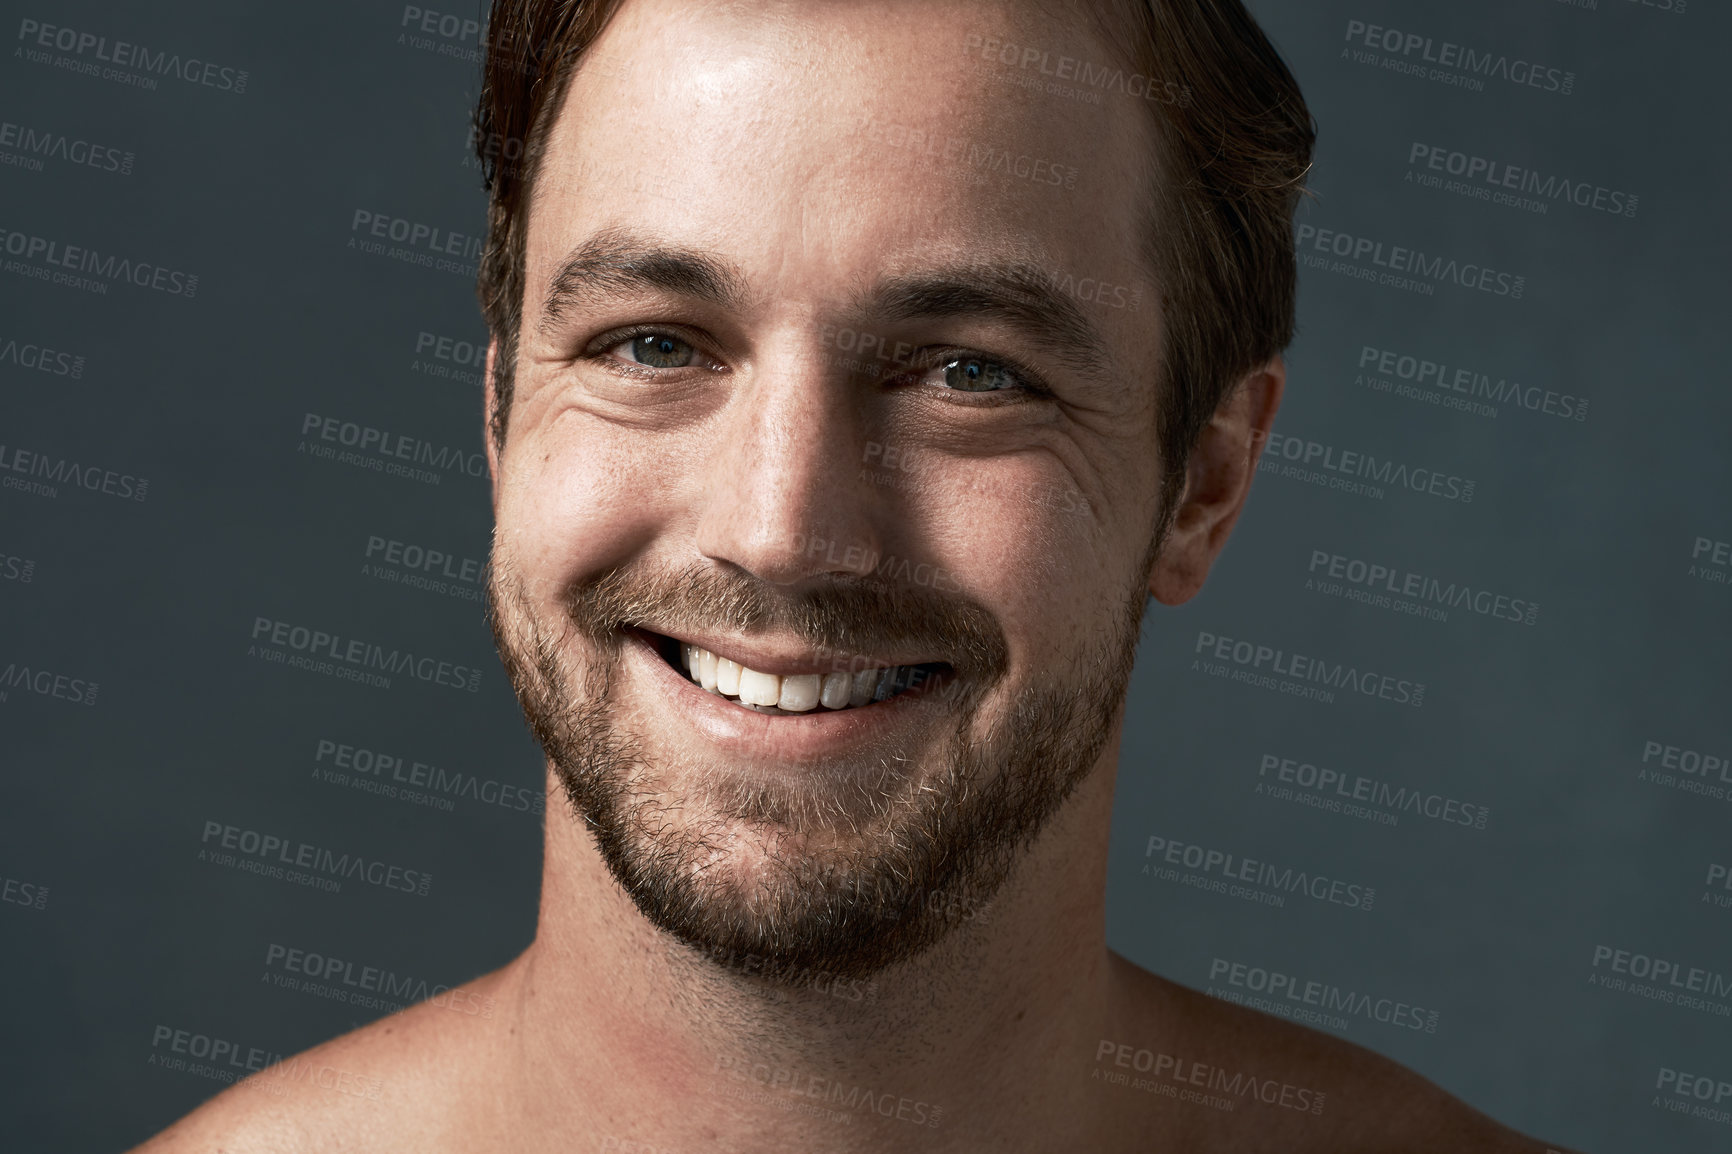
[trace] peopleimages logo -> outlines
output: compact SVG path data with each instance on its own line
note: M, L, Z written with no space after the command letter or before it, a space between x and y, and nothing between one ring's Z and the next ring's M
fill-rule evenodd
M1429 467L1413 466L1361 450L1344 450L1323 442L1281 433L1269 433L1258 468L1341 491L1382 499L1384 485L1465 504L1473 502L1476 481Z
M712 1072L738 1082L753 1083L775 1093L788 1095L792 1103L766 1096L729 1095L749 1100L770 1102L786 1109L798 1107L809 1113L845 1123L862 1114L894 1119L926 1128L939 1128L944 1114L943 1106L891 1092L873 1089L770 1064L745 1055L717 1054Z
M1346 806L1350 812L1356 803L1362 803L1387 812L1375 816L1389 819L1378 824L1396 824L1398 813L1407 812L1443 823L1484 830L1490 808L1444 795L1411 788L1294 759L1267 752L1260 758L1257 793L1293 786L1311 796L1302 799L1320 808L1336 810Z
M388 688L390 679L367 671L376 670L389 674L405 674L419 681L478 693L481 671L477 668L376 644L359 638L345 638L337 634L259 615L252 629L253 644L247 655L264 657L266 652L295 656L284 663L300 665L304 663L331 664L352 674L348 679L362 680Z
M417 333L412 370L434 377L457 380L470 384L481 385L488 343L484 340L470 341L422 330Z
M534 54L522 39L522 33L504 26L496 30L485 25L472 14L458 14L405 4L399 22L398 44L468 63L482 63L484 47L489 51L488 63L493 64L508 63L514 71L520 72L535 68Z
M473 259L480 255L484 243L481 237L447 230L420 222L357 208L353 214L351 232L364 232L368 235L410 245L439 255L452 255Z
M1691 551L1691 562L1686 575L1697 578L1707 583L1722 585L1732 584L1732 542L1704 536L1696 536Z
M405 4L399 26L431 35L437 35L449 40L464 42L474 40L479 43L482 26L476 19Z
M210 88L239 95L245 93L249 72L237 68L121 40L109 41L106 36L23 17L20 22L17 39L26 46L23 50L32 62L56 64L81 73L99 75L106 79L126 79L126 73L111 75L117 69L130 69L146 75L135 78L147 82L138 86L154 90L153 77L173 77L191 85ZM41 49L69 53L74 59L40 59L48 55ZM116 68L100 68L105 63Z
M1732 1082L1709 1075L1698 1075L1670 1067L1658 1067L1655 1089L1670 1096L1664 1099L1657 1096L1651 1104L1666 1110L1724 1124L1732 1124L1732 1108L1720 1108L1725 1103L1732 1107Z
M455 471L470 477L484 477L488 471L484 452L437 445L431 441L336 417L308 412L303 415L301 430L302 438L296 452L412 479L438 483L446 472ZM342 446L346 451L329 448L332 444Z
M1525 290L1525 275L1499 270L1474 261L1458 261L1455 257L1426 253L1422 250L1303 223L1297 229L1296 246L1306 267L1318 268L1432 296L1436 284L1446 283L1496 296L1521 299ZM1314 256L1304 251L1307 246L1314 252L1325 256ZM1327 254L1341 259L1331 262L1326 259Z
M462 167L481 169L490 162L500 170L514 173L522 171L526 161L532 161L538 156L542 146L537 144L526 145L521 137L508 136L495 132L484 132L478 127L471 125L467 131L462 158Z
M1675 960L1596 943L1592 956L1591 984L1725 1017L1732 1016L1732 1008L1724 1000L1732 997L1732 975L1700 967L1686 965Z
M1095 1051L1095 1069L1088 1076L1115 1086L1124 1086L1220 1112L1234 1111L1246 1100L1309 1114L1322 1114L1326 1093L1272 1078L1265 1078L1169 1054L1158 1054L1153 1050L1141 1050L1126 1043L1103 1037ZM1135 1078L1124 1071L1148 1074L1148 1078ZM1117 1070L1107 1066L1107 1059L1111 1059Z
M1026 87L1043 87L1050 93L1088 104L1101 104L1100 92L1109 91L1148 101L1188 107L1193 96L1187 86L1134 72L1128 74L1120 66L1099 64L1061 54L1055 57L1051 51L1035 46L1025 46L976 33L967 36L964 46L965 55L1035 73ZM1058 81L1073 82L1094 91L1073 88ZM1051 81L1037 81L1037 77L1052 77Z
M0 120L0 149L19 149L17 153L0 151L0 163L40 172L43 159L55 159L104 171L127 175L131 173L135 157L133 152L57 132Z
M1437 1032L1439 1012L1397 999L1343 989L1334 985L1215 956L1210 963L1209 982L1223 982L1228 988L1226 1000L1301 1020L1324 1019L1324 1023L1343 1030L1353 1017L1430 1034Z
M344 880L356 880L372 886L427 897L432 875L357 854L341 853L323 847L208 819L204 825L198 860L271 876L336 892ZM295 870L309 872L295 877ZM293 867L286 876L283 866Z
M299 1083L354 1097L376 1101L382 1099L383 1079L323 1063L311 1063L299 1055L283 1061L283 1055L258 1047L245 1047L231 1040L159 1024L153 1034L149 1065L236 1085L237 1091L260 1091L277 1096L285 1094L290 1083Z
M1406 181L1544 214L1552 203L1561 202L1629 219L1635 217L1639 199L1637 195L1555 175L1543 177L1536 170L1417 141L1410 145ZM1440 174L1461 179L1446 183ZM1415 168L1423 168L1416 177Z
M1448 620L1448 609L1460 609L1484 617L1532 626L1537 621L1537 603L1466 583L1449 582L1401 568L1314 548L1311 552L1306 588L1416 615Z
M485 571L485 562L478 558L462 558L439 550L376 535L369 535L365 549L365 557L455 581L479 584Z
M99 686L96 681L14 661L6 664L0 671L0 702L6 701L11 691L22 691L49 698L87 706L96 704Z
M0 550L0 580L11 581L27 584L32 582L37 562L31 558L22 557Z
M0 874L0 902L18 905L38 911L45 910L49 894L49 887Z
M1499 53L1354 19L1347 20L1344 39L1355 47L1342 49L1342 55L1360 63L1377 64L1389 70L1453 84L1478 91L1484 89L1484 80L1495 79L1560 95L1572 94L1576 73Z
M1271 646L1199 631L1194 649L1193 669L1303 696L1316 696L1332 703L1334 689L1420 708L1423 704L1426 685L1410 679L1368 670L1363 671L1345 663L1337 663Z
M1096 1065L1090 1077L1222 1111L1230 1111L1246 1100L1317 1115L1323 1112L1326 1096L1323 1092L1181 1057L1102 1039L1097 1046ZM1103 1069L1109 1057L1117 1067L1151 1075L1147 1079L1131 1077L1117 1070Z
M199 281L198 275L147 261L140 261L110 253L105 255L90 247L75 245L0 226L0 251L18 260L7 262L6 271L106 294L109 283L123 283L189 299L196 295ZM87 274L73 278L72 273Z
M1374 905L1376 888L1292 867L1278 867L1270 863L1151 834L1147 843L1142 874L1220 892L1270 905L1285 905L1281 894L1293 894L1369 913ZM1233 892L1247 887L1226 885L1232 881L1262 887L1262 891ZM1180 876L1175 869L1165 869L1161 866L1178 866L1197 873Z
M457 232L422 222L359 208L354 211L348 247L370 255L382 256L405 263L470 277L475 275L478 260L484 244L483 237ZM395 247L387 247L386 240L395 243Z
M1732 908L1732 867L1722 863L1712 862L1708 865L1701 902L1724 908ZM1717 888L1726 892L1722 893L1713 892Z
M0 473L8 474L0 484L7 488L16 488L49 497L58 497L57 485L67 485L125 500L145 501L150 485L147 479L94 464L84 465L72 459L0 443ZM41 480L21 481L9 474L19 474Z
M1694 539L1691 555L1692 560L1700 560L1706 553L1710 563L1717 565L1732 565L1732 542L1716 540L1708 537L1699 536Z
M175 1069L186 1069L186 1063L165 1058L158 1051L165 1050L171 1054L187 1055L192 1058L227 1065L229 1076L218 1080L232 1081L235 1077L262 1070L281 1060L283 1055L258 1047L246 1047L234 1041L159 1024L154 1029L152 1040L152 1053L149 1064L168 1066Z
M471 1016L493 1018L494 999L422 979L399 975L389 969L364 965L323 953L272 942L267 947L265 959L266 974L279 987L339 1001L365 1009L383 1009L394 1012L410 1005L431 1001L438 1006Z
M1480 371L1397 351L1365 345L1360 350L1358 367L1362 372L1356 383L1402 395L1431 400L1445 406L1496 417L1497 410L1474 404L1473 399L1517 406L1526 410L1578 422L1585 421L1589 407L1588 399L1500 377L1496 379ZM1389 378L1412 384L1394 386Z
M76 380L82 377L86 361L85 356L54 349L38 343L21 342L16 338L0 338L0 363L8 363L21 368Z
M417 760L321 737L316 743L314 776L348 777L358 789L368 785L367 792L392 791L388 796L415 794L424 789L441 803L433 808L452 810L451 798L467 798L484 805L539 815L544 811L544 795L538 787L516 786Z
M937 158L946 164L968 167L980 174L994 173L1002 177L1015 177L1033 184L1061 187L1068 191L1076 187L1078 169L1047 158L1015 153L988 143L957 137L946 137L941 146L937 138L918 128L880 121L868 115L860 118L856 129L875 142L927 158Z
M1715 754L1673 745L1659 740L1646 740L1644 744L1641 760L1645 767L1675 771L1686 777L1695 777L1705 781L1712 777L1724 783L1732 784L1732 753Z
M425 591L477 602L484 601L485 561L479 558L463 558L444 551L370 534L365 549L361 575Z

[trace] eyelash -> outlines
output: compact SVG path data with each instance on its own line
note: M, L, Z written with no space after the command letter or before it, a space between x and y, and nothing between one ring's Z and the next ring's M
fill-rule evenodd
M606 368L626 376L642 379L664 371L682 371L701 366L684 366L680 369L661 370L608 355L621 345L642 336L669 336L691 347L699 356L703 356L702 341L690 339L679 330L665 325L645 325L632 326L608 333L591 344L583 353L584 359L603 363Z
M975 391L952 389L941 390L968 399L962 403L977 404L1008 404L1012 395L1023 400L1050 397L1052 392L1040 375L1013 358L985 354L974 350L952 347L940 347L927 365L890 379L923 376L959 361L974 360L1007 370L1019 384L1019 388ZM702 342L688 338L675 328L664 325L644 324L610 332L591 344L583 355L585 359L604 363L609 370L636 379L653 377L660 372L676 372L697 367L691 366L664 370L623 360L610 354L621 345L642 336L669 336L692 348L699 356L704 356Z

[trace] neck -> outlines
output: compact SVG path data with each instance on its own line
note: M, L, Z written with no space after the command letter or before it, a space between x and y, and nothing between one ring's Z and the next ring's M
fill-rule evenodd
M986 907L956 907L952 933L925 953L869 977L849 980L811 971L765 975L765 961L748 956L712 960L673 941L645 919L611 876L587 833L551 785L538 938L512 968L505 1000L514 1018L515 1079L539 1131L567 1130L575 1150L598 1139L671 1149L791 1148L860 1150L978 1148L984 1135L1002 1129L1022 1140L1059 1120L1075 1136L1076 1114L1058 1109L1111 1012L1112 972L1104 936L1104 887L1116 736L1091 774L1051 820ZM1080 1054L1074 1071L1054 1055Z

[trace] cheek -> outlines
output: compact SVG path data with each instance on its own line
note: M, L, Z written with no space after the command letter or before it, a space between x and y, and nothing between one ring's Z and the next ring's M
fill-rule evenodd
M931 511L936 539L943 541L943 564L966 594L987 606L1004 625L1014 659L1040 659L1070 650L1104 605L1117 596L1118 558L1109 555L1096 505L1084 498L1061 471L985 467L975 461L965 475L947 486L933 486Z
M597 573L626 562L666 528L670 512L661 506L669 489L667 471L648 450L643 437L610 436L608 430L592 426L579 432L573 420L527 437L507 454L499 517L500 531L515 563L525 575L562 583L574 577Z

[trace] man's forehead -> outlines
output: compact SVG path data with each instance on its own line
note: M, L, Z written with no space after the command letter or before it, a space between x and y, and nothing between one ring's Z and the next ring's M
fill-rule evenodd
M1002 64L966 54L969 43L1030 21L1022 6L919 3L693 7L670 0L636 0L626 5L580 66L547 143L531 216L531 294L547 284L573 246L611 225L647 226L698 247L728 248L729 239L777 236L779 251L817 259L827 252L847 268L877 265L885 271L947 246L986 264L1091 265L1111 253L1112 214L1136 195L1148 142L1148 112L1129 101L1092 105L1033 92ZM1092 52L1082 21L1042 26L1057 43ZM654 18L676 10L691 17L671 25ZM1109 269L1070 268L1074 275L1109 275ZM862 22L859 15L880 10L885 19Z

